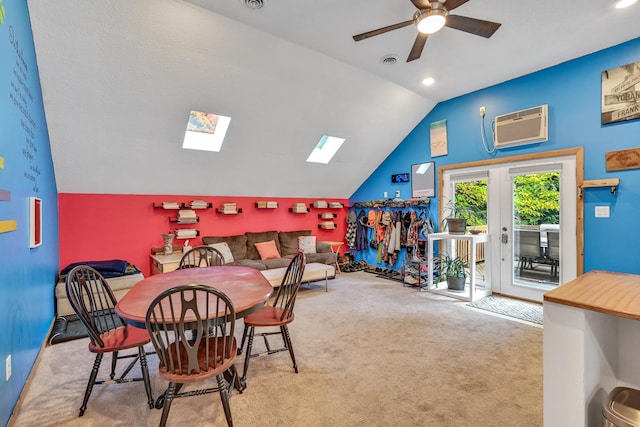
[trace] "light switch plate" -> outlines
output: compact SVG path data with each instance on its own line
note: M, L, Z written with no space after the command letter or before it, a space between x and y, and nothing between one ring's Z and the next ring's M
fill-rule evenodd
M595 209L595 217L598 218L606 218L610 217L610 210L609 206L596 206Z

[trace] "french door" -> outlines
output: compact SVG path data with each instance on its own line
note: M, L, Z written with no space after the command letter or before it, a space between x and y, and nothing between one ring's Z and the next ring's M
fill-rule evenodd
M465 197L482 198L481 192L485 191L486 205L479 204L480 208L486 210L477 217L486 217L486 230L489 235L490 259L484 260L484 269L490 270L491 288L493 292L535 301L542 301L544 293L574 278L582 264L578 257L577 236L582 234L582 224L578 227L577 221L578 216L577 183L582 174L577 168L582 165L580 156L573 153L567 155L547 156L523 156L483 163L443 168L440 175L441 189L440 205L456 199L458 203L465 203Z

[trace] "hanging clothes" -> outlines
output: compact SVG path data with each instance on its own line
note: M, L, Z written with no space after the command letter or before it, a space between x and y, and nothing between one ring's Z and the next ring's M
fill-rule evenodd
M349 249L355 249L356 243L357 219L356 215L355 210L350 210L347 216L347 228L345 236L345 240Z
M357 215L356 228L356 238L355 249L358 251L363 251L368 249L368 243L366 221L366 217L365 213L362 209Z

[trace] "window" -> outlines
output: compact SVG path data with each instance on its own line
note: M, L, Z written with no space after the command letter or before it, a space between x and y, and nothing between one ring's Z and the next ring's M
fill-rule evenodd
M341 146L344 143L345 139L324 135L322 137L312 152L307 159L307 162L311 162L318 163L328 164L334 155Z
M229 126L231 118L197 111L191 111L183 143L182 148L198 150L219 152Z

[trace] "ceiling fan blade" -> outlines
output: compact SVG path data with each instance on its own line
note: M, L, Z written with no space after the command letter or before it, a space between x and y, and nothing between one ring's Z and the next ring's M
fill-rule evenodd
M428 34L418 33L406 62L410 62L414 60L419 59L424 48L426 42L428 38Z
M450 11L464 4L470 0L446 0L443 4L448 11Z
M445 25L447 27L459 30L487 38L491 37L502 24L463 16L453 15L448 15Z
M411 0L411 1L416 8L420 10L424 10L429 8L430 6L430 2L427 0Z
M402 22L370 31L353 36L354 41L359 41L375 36L394 30L405 27L414 23L414 20L408 20L403 22Z

